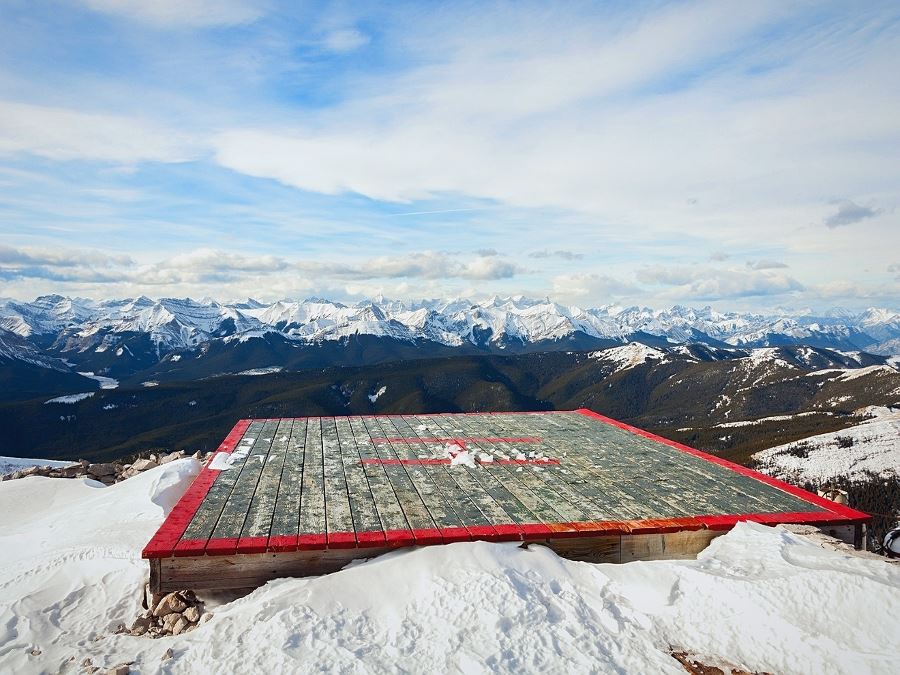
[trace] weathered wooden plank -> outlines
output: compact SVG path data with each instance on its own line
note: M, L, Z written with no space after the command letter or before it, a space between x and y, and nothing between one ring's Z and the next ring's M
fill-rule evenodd
M297 546L302 487L304 452L306 437L307 419L292 419L281 479L279 486L268 544L269 549L275 551L293 551Z
M261 470L259 478L246 515L237 548L237 553L258 553L266 550L286 456L292 423L291 420L279 420L267 457Z
M510 491L500 476L510 481L515 480L498 464L486 463L476 465L475 469L468 467L459 467L454 476L472 494L474 502L496 532L499 539L522 538L534 528L522 529L521 524L533 525L539 520L532 510ZM430 424L439 428L444 434L462 437L468 452L474 456L493 454L496 450L492 442L484 440L475 441L470 439L484 437L484 433L471 424L470 418L463 416L452 418L440 416L430 416Z
M368 548L307 550L215 556L201 556L186 558L164 558L151 561L151 589L156 593L164 593L187 588L201 590L252 589L276 578L316 576L338 571L352 561L370 558L394 550L388 547Z
M329 548L347 548L356 546L356 541L350 496L345 476L341 450L334 418L326 417L321 420L322 433L326 510L327 544Z
M151 560L151 589L158 594L186 588L198 590L215 590L253 588L277 578L321 575L339 570L353 560L370 558L395 549L383 548L323 550L183 558L165 558ZM619 537L596 537L549 539L537 542L554 550L562 557L589 562L610 562L664 559L691 559L705 548L711 539L724 533L719 531L676 532L663 535L634 535Z
M379 458L367 429L361 417L349 417L348 421L366 478L381 521L386 541L396 545L412 545L414 541L411 527L384 467L381 463L371 461Z
M205 549L208 555L225 555L234 553L260 476L278 427L278 420L267 420L252 447L241 468L236 481L222 511ZM234 471L233 467L227 471Z
M596 505L601 516L599 520L658 519L669 517L693 515L680 504L667 502L652 482L655 469L651 458L642 452L633 452L604 443L591 434L591 429L581 429L574 425L572 415L560 415L547 416L545 421L548 425L546 447L555 454L565 454L565 464L572 469L563 475L579 485L579 490ZM574 453L570 449L573 440L580 445ZM612 463L616 466L615 471L609 470Z
M422 465L408 464L405 468L435 523L443 535L448 529L463 529L463 522L453 507L452 501L447 498L442 489L443 465ZM418 439L417 435L399 417L379 417L380 429L390 437L399 438ZM422 455L431 456L425 444L411 443L404 441L395 441L390 444L398 457L413 460L419 459ZM434 443L431 447L437 449Z
M449 523L442 526L441 535L446 543L471 540L481 532L493 531L490 527L488 520L477 507L470 493L456 480L454 469L444 463L429 464L423 467L428 473L444 500L456 516L458 524ZM412 439L417 438L423 442L417 444L419 456L446 462L446 442L439 440L433 431L428 431L420 419L414 416L391 418L399 429L405 429L403 435Z
M596 520L585 507L583 496L574 491L567 485L556 480L548 474L545 466L533 465L516 466L513 471L526 486L539 496L545 503L552 504L555 511L561 515L561 523L573 523ZM477 425L483 429L482 435L486 434L501 438L517 433L514 426L520 420L520 416L502 416L512 418L501 423L495 423L492 415L479 415ZM495 441L494 448L505 455L515 458L521 451L521 447L517 444L505 441ZM464 422L450 418L446 422L446 427L452 428L454 424L462 431ZM440 417L442 421L449 416L434 416Z
M650 472L655 473L654 480L670 484L656 487L661 491L665 487L682 492L677 501L694 509L693 515L710 513L729 514L812 510L814 506L804 507L806 503L787 493L768 486L763 483L657 441L651 440L581 414L572 414L571 425L583 429L588 429L603 445L654 457L654 462ZM723 490L723 485L727 485L729 489Z
M324 548L327 543L326 509L321 418L308 418L307 423L307 431L304 449L304 460L297 546L301 549L313 549Z
M219 472L213 484L182 536L177 548L177 553L192 553L198 551L202 553L216 525L254 443L264 427L264 421L252 421L231 455L233 462L231 468Z
M594 563L619 563L621 559L621 542L624 536L618 535L600 536L570 537L554 539L546 539L535 543L547 546L562 557L573 560Z
M622 536L621 541L621 552L620 562L630 562L640 560L692 559L701 551L706 548L711 540L724 532L711 530L693 530L659 534L642 534Z
M576 413L564 415L565 427L562 433L582 438L588 449L580 454L592 464L594 469L610 474L620 488L639 498L645 503L651 499L655 500L654 515L649 517L660 517L660 512L681 515L696 515L700 513L720 513L728 507L718 497L717 484L706 477L687 473L685 478L679 478L678 483L682 489L696 498L692 501L672 494L668 480L677 464L677 458L667 452L659 453L659 444L644 445L640 437ZM671 448L666 449L672 452L679 452ZM564 420L552 420L558 424Z
M406 470L402 464L384 464L383 467L415 538L418 543L441 543L441 539L434 522L426 506ZM371 438L384 438L385 434L379 425L377 417L360 418ZM390 443L377 443L373 445L375 453L379 459L395 460L399 459Z
M385 543L384 528L378 513L377 506L357 448L354 434L348 418L335 418L335 429L338 440L351 507L352 518L358 546L374 546Z
M533 483L530 479L522 476L522 472L518 472L518 467L506 465L496 462L483 465L486 474L512 494L535 518L516 521L527 535L549 531L546 527L539 527L538 524L559 523L567 519L555 509L552 503L545 501L540 493L532 489ZM496 456L505 455L504 450L499 443L480 441L479 446ZM435 416L420 416L416 418L424 425ZM466 430L462 425L459 429Z

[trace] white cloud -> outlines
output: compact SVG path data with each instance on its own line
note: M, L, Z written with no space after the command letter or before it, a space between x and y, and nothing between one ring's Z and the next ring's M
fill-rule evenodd
M790 267L787 264L779 261L769 260L757 260L755 261L747 261L746 266L750 269L756 270L779 269L784 269Z
M645 292L635 285L607 275L594 273L576 273L555 276L552 281L552 294L564 299L582 302L586 301L590 304L604 304L625 297L635 297Z
M357 77L344 102L300 117L294 124L234 128L215 137L216 160L236 171L327 195L354 193L393 203L460 195L525 209L560 209L583 216L582 223L564 231L569 238L606 233L646 244L683 234L705 250L737 252L765 241L803 280L826 276L820 265L798 266L790 251L819 245L818 259L833 259L848 250L843 240L816 241L801 228L822 221L822 194L867 194L885 204L900 196L893 178L900 169L894 149L900 141L900 97L892 86L900 38L868 16L857 15L835 30L806 19L778 40L759 41L759 32L798 9L779 3L698 3L624 19L612 11L599 20L569 14L489 11L470 24L444 14L401 44L424 64L406 72ZM886 240L899 244L897 219L878 223ZM556 227L552 217L540 216L522 235Z
M198 141L186 134L146 120L120 115L82 112L70 109L4 101L0 101L0 154L28 153L55 160L73 160L78 159L125 163L145 161L178 162L196 157L201 151Z
M666 287L659 293L660 297L676 299L710 300L756 296L779 295L801 291L805 288L800 282L784 273L766 269L737 268L725 269L701 266L682 266L652 265L640 269L637 274L638 280L646 284L651 284Z
M433 251L424 251L398 256L381 256L349 263L344 262L301 261L295 264L295 268L302 273L339 279L417 278L426 279L458 278L473 280L494 280L511 278L521 270L515 264L496 255L481 255L474 258Z
M85 5L95 11L119 16L160 26L179 27L195 27L239 24L253 21L262 15L265 3L260 1L253 2L246 0L81 0Z

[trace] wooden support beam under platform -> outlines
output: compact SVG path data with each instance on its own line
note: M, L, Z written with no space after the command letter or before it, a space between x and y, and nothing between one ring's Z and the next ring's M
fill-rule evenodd
M338 571L354 560L367 559L398 549L382 547L363 549L304 550L284 553L240 554L225 556L205 556L198 558L175 557L151 559L151 590L155 593L165 593L183 589L202 590L243 589L255 588L277 578L318 576ZM592 563L616 563L643 560L692 559L716 537L725 534L726 530L700 530L654 534L618 535L595 537L531 540L521 545L546 545L563 558Z
M870 517L757 472L585 410L565 412L401 415L243 420L237 424L142 552L150 562L153 591L254 587L278 577L318 575L338 570L352 560L368 558L402 547L482 540L544 544L568 559L608 562L694 557L715 537L744 519L766 524L799 523L857 527Z

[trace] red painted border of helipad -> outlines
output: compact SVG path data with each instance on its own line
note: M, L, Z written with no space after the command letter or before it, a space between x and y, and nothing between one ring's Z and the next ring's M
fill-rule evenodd
M418 530L414 529L364 532L303 533L296 535L237 539L181 540L182 535L220 472L208 468L215 452L142 552L144 558L291 552L301 550L318 550L360 548L397 548L414 545L443 544L475 540L498 541L525 541L575 537L587 537L676 532L683 530L728 530L740 521L752 521L765 524L804 523L817 525L862 523L871 520L871 516L737 464L585 409L572 411L539 411L488 413L448 413L467 415L578 413L714 463L788 493L827 512L719 514L702 516L646 520L507 524ZM234 427L216 451L231 453L253 419L241 419ZM376 415L391 417L401 415Z

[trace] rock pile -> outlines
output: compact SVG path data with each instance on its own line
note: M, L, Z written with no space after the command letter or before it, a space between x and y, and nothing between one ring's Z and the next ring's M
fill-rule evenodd
M149 593L149 585L145 590L144 606L145 610L129 629L121 624L116 632L139 636L145 635L154 638L180 634L192 630L212 618L212 614L203 611L203 602L190 590L172 592L161 596Z
M92 463L82 459L72 465L65 467L34 466L19 470L13 473L4 475L0 480L4 481L32 476L40 476L56 478L74 478L87 477L109 485L116 483L158 466L186 456L184 449L166 454L151 454L146 458L137 459L132 463L125 463L118 461L107 463ZM209 454L197 452L192 456L204 463Z

